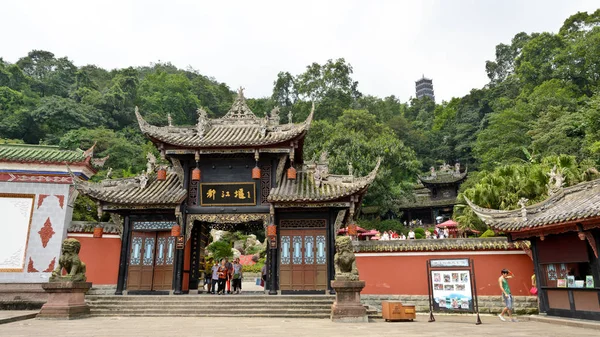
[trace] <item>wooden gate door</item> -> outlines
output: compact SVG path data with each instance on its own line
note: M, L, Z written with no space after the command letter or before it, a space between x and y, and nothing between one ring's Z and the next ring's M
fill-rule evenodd
M175 250L175 237L170 236L170 232L157 232L156 254L152 290L172 290L173 266Z
M128 290L152 290L152 284L154 264L154 259L156 236L156 232L132 232L131 247L128 270L127 287Z
M294 290L298 291L307 290L321 290L325 291L327 288L327 255L326 232L325 228L288 228L282 227L280 230L280 262L279 260L280 273L279 282L280 286L280 290ZM298 225L302 226L301 222Z
M127 290L170 290L172 286L172 279L175 248L175 238L169 236L171 232L132 232L131 246L128 269L127 286Z

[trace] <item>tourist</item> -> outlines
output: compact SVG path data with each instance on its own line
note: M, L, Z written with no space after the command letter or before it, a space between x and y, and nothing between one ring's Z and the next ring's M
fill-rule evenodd
M431 232L429 230L425 230L425 235L426 239L430 239L431 237Z
M406 236L402 233L399 238L401 240L406 240Z
M212 272L212 284L211 286L212 294L215 294L217 289L218 279L219 281L218 273L219 269L219 265L220 264L216 263L212 266L211 270Z
M389 235L387 231L384 231L384 232L381 238L382 241L386 241L389 240Z
M444 230L444 236L445 238L449 238L449 231L448 227L445 227Z
M412 228L411 228L409 232L408 233L408 239L410 240L415 239L415 233Z
M267 266L265 262L261 270L261 286L263 286L266 290L267 276Z
M211 293L212 279L212 269L214 265L214 262L212 257L205 257L204 280L203 290L205 285L207 288L207 293Z
M231 292L231 281L233 264L230 262L229 262L228 258L225 258L225 265L227 269L228 272L227 275L226 285L227 289L227 294L230 294Z
M240 259L236 258L234 261L232 268L233 272L232 273L233 293L235 294L239 294L241 293L242 277L243 275L242 266L240 263Z
M226 265L226 259L221 259L221 264L218 268L218 286L217 295L221 295L225 293L225 287L227 279L228 279L229 271Z
M510 271L506 269L501 270L501 275L498 280L500 288L502 292L502 296L505 306L501 313L497 316L503 321L507 321L504 317L505 313L507 313L510 320L516 323L517 319L511 317L511 313L513 309L513 299L508 282L508 279L514 277L514 274Z
M439 239L443 239L444 237L444 229L442 228L441 227L438 231L438 237Z

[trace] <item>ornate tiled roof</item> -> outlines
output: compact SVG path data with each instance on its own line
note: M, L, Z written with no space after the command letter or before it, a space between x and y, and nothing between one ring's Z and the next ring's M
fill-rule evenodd
M136 116L142 132L153 139L171 145L181 147L210 148L219 147L247 147L273 145L291 140L306 132L310 126L314 113L314 103L310 114L304 122L297 124L290 123L286 124L279 124L279 111L276 107L265 119L256 117L247 105L241 88L237 97L228 113L224 117L217 119L208 119L207 114L203 109L198 109L198 121L196 126L182 127L167 126L163 127L154 126L147 123L136 108Z
M398 206L401 209L412 209L434 207L443 207L447 206L450 207L456 205L456 198L438 199L432 199L428 196L424 197L420 196L417 196L415 201L405 199L401 200Z
M374 252L399 252L422 251L452 251L459 250L463 251L468 250L507 250L530 249L530 241L524 241L508 242L507 238L503 237L492 238L452 239L437 239L401 240L380 241L374 240L353 242L355 252L359 253Z
M535 230L549 225L565 223L581 222L600 217L600 178L592 181L582 183L567 188L561 189L552 196L545 200L534 205L526 206L523 202L520 209L512 210L496 210L479 207L467 198L465 198L469 205L478 216L488 225L497 230L507 232L518 232L522 231Z
M365 189L372 183L375 178L382 160L378 159L376 166L367 176L355 178L351 175L346 176L334 175L330 175L325 171L319 171L318 168L311 168L311 163L306 164L302 171L298 172L296 180L289 180L286 174L277 188L272 189L267 201L271 202L313 202L330 201L352 195Z
M183 170L178 160L173 160L173 169L168 169L165 181L159 181L155 172L155 167L149 164L148 170L139 176L131 178L111 179L107 179L99 183L95 183L84 181L76 177L73 180L78 191L94 199L104 203L124 206L143 205L174 206L179 204L185 199L187 192L183 185Z
M434 167L431 167L429 175L419 175L418 178L425 186L439 184L449 184L460 183L466 178L467 174L467 170L461 173L460 170L460 166L457 162L453 170L450 165L446 164L441 165L437 172Z
M0 144L0 161L17 162L28 162L51 163L77 163L84 162L93 155L93 146L90 150L84 151L79 149L75 150L68 150L62 149L57 146L22 144Z
M104 222L82 221L72 221L68 228L68 233L93 233L95 227L102 227L105 234L122 234L122 228L118 225L117 225L112 222Z

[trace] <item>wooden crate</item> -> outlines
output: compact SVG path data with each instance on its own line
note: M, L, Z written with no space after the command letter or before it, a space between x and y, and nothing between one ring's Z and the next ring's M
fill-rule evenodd
M382 314L383 318L387 321L391 321L408 320L413 321L416 317L416 311L414 305L402 305L402 303L398 301L382 301Z

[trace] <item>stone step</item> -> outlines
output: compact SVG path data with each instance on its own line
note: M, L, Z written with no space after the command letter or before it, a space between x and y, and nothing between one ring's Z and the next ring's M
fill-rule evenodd
M91 312L90 316L95 317L108 317L112 316L135 317L235 317L278 318L309 318L330 319L330 313L322 314L321 313L313 314L277 313L263 313L259 314L253 313L235 314L229 313L209 313L193 314L181 313L173 314L169 313L151 314L144 314L132 313L127 315L115 313L97 313Z
M197 316L226 315L236 315L242 317L246 317L249 315L256 315L260 314L265 315L276 315L280 316L295 315L329 315L332 310L255 310L240 310L232 309L210 310L187 310L183 309L179 310L129 310L125 309L119 310L96 310L92 309L89 313L96 315L131 316L158 316L162 315Z
M105 309L118 310L122 309L139 310L144 310L150 308L159 308L164 310L183 309L195 310L226 309L234 307L241 310L253 310L257 308L266 308L272 310L283 310L297 308L315 310L320 309L331 310L331 305L297 305L293 306L287 305L271 305L267 306L251 305L237 305L233 306L229 305L200 304L190 305L163 305L159 306L137 305L129 305L112 304L108 305L90 305L90 308L95 309Z

